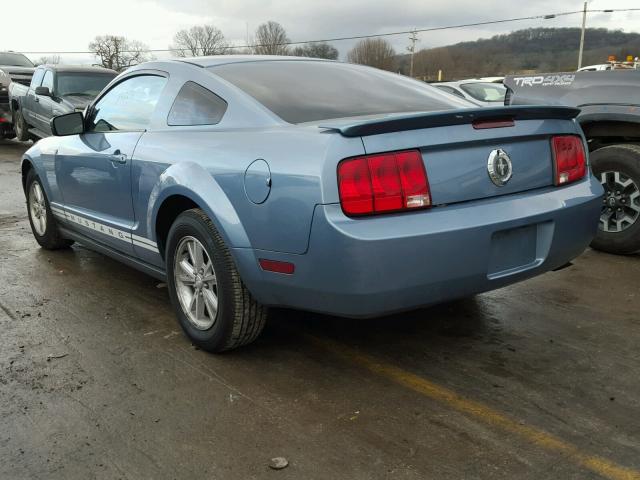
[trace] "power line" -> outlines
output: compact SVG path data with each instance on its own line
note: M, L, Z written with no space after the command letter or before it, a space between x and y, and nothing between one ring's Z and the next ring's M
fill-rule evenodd
M585 10L571 11L522 17L511 18L469 23L409 30L384 33L339 37L311 40L278 43L277 45L284 45L288 46L315 43L331 42L403 35L446 30L515 22L529 20L542 20L578 14L584 14ZM32 52L21 52L27 54L93 54L96 52L88 51L30 51ZM189 49L170 49L150 49L124 50L120 53L129 53L144 52L157 53L183 51L189 51ZM586 10L586 13L607 13L640 11L640 8L627 8L625 9L592 9ZM268 46L263 44L230 46L229 49L237 49Z

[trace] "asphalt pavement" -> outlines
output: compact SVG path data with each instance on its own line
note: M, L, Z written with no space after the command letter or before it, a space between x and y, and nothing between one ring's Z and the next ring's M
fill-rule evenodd
M504 289L427 309L373 320L352 320L284 310L274 311L262 337L251 346L219 356L195 349L178 329L164 284L80 245L56 253L40 249L30 232L20 178L20 156L30 145L6 141L0 144L0 479L515 479L640 479L640 256L620 257L588 250L569 267ZM285 457L289 466L278 471L268 467L273 457Z

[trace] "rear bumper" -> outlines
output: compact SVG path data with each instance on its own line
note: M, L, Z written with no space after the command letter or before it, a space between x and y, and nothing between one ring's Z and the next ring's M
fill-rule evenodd
M596 232L601 203L602 187L591 177L568 187L543 189L405 214L355 219L345 217L338 204L318 205L315 210L307 254L297 255L249 249L233 249L242 278L259 302L269 305L290 307L343 316L364 317L377 316L421 307L502 287L559 267L579 255L590 243ZM262 271L258 266L257 258L267 258L295 263L294 275L285 275Z
M13 132L12 118L9 106L9 103L4 103L2 98L0 96L0 139L6 134Z

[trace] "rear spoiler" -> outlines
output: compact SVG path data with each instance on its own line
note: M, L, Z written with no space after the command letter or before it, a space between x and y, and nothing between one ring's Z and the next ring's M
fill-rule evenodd
M367 136L386 133L427 128L469 124L479 120L524 120L557 119L570 120L575 118L580 113L580 109L571 107L559 106L502 106L493 108L472 108L459 110L390 115L386 117L359 121L354 121L353 123L337 121L335 125L327 124L322 124L318 127L338 132L345 137Z

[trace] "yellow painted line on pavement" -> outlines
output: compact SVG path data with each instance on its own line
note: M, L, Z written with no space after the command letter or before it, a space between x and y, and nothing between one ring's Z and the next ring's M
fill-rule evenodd
M479 402L467 399L451 390L400 368L381 362L370 356L335 341L306 334L306 338L315 345L340 356L372 372L465 414L519 436L541 448L564 455L582 467L586 468L606 478L614 480L640 480L640 471L620 466L604 458L584 453L574 446L546 432L520 423Z

